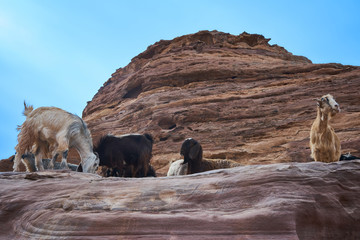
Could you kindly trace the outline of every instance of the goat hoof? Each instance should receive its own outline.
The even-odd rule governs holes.
[[[67,163],[62,161],[60,165],[60,169],[69,169],[68,165],[67,164]]]

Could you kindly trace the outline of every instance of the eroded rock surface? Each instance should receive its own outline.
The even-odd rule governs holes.
[[[214,159],[232,159],[247,166],[180,177],[132,179],[114,178],[103,178],[97,175],[65,171],[51,171],[31,173],[0,173],[0,239],[11,239],[183,239],[360,239],[360,161],[348,161],[329,164],[310,162],[310,151],[308,147],[310,126],[316,115],[316,104],[314,98],[330,93],[335,97],[342,110],[331,122],[341,141],[342,153],[350,152],[359,157],[360,145],[360,67],[333,64],[314,64],[304,57],[293,55],[281,47],[268,44],[269,40],[260,35],[244,33],[238,36],[217,32],[202,31],[198,33],[156,43],[134,58],[129,65],[116,71],[88,104],[82,115],[91,130],[95,143],[103,134],[151,133],[155,139],[152,163],[160,176],[166,174],[170,160],[180,159],[179,151],[183,140],[189,137],[195,138],[202,144],[205,158]],[[10,158],[0,161],[0,172],[13,170]],[[69,157],[70,162],[78,163],[78,155],[73,151]]]
[[[254,165],[214,171],[189,176],[134,179],[112,178],[102,178],[97,175],[64,171],[57,171],[30,173],[0,173],[0,239],[132,239],[136,238],[151,239],[309,239],[360,239],[360,231],[360,161],[327,164],[321,163],[287,163],[264,165]]]
[[[360,68],[333,63],[325,64],[313,64],[305,57],[295,56],[279,46],[269,44],[267,39],[260,35],[244,33],[236,36],[215,31],[203,31],[193,34],[179,37],[172,40],[159,41],[137,56],[126,67],[118,69],[104,84],[84,110],[83,115],[93,135],[95,144],[99,137],[108,133],[117,135],[138,132],[152,134],[155,139],[152,163],[160,176],[166,174],[170,160],[180,159],[179,151],[182,141],[189,137],[195,138],[202,144],[205,157],[231,159],[243,164],[262,164],[284,162],[310,162],[309,133],[312,122],[316,116],[316,103],[313,99],[328,93],[332,94],[340,105],[342,112],[334,117],[331,123],[340,138],[342,146],[342,153],[350,152],[355,155],[360,155],[360,97]]]

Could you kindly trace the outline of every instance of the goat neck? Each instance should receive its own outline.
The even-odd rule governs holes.
[[[327,112],[323,112],[319,106],[317,109],[317,117],[315,121],[317,122],[318,128],[320,132],[325,132],[328,126],[328,122],[330,119],[329,113]]]
[[[187,174],[191,174],[200,172],[202,171],[201,168],[201,161],[202,160],[198,161],[191,159],[188,163],[188,170]]]
[[[84,138],[80,136],[76,136],[70,140],[70,147],[72,146],[76,148],[81,158],[81,159],[85,159],[93,155],[92,143],[89,142],[89,139]]]

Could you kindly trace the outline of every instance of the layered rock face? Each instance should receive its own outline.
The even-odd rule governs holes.
[[[102,178],[98,175],[70,172],[4,173],[0,174],[0,239],[194,239],[301,239],[305,240],[322,239],[360,239],[360,175],[360,161],[327,164],[321,163],[287,163],[251,166],[246,166],[179,177],[130,179],[118,178]]]
[[[204,31],[184,36],[167,41],[162,40],[148,47],[146,51],[133,58],[130,64],[117,70],[98,92],[83,111],[83,117],[88,124],[96,143],[100,136],[110,133],[116,135],[131,133],[151,133],[155,139],[152,163],[161,176],[167,172],[169,161],[182,158],[179,153],[182,141],[190,137],[194,138],[202,144],[205,158],[214,158],[231,159],[243,164],[263,164],[283,162],[310,162],[309,135],[311,125],[316,116],[316,103],[314,99],[328,93],[332,94],[340,105],[342,112],[334,117],[331,122],[341,141],[343,153],[350,152],[355,155],[360,152],[360,107],[358,94],[360,90],[360,68],[335,64],[313,64],[307,58],[293,55],[281,47],[269,44],[267,39],[260,35],[244,33],[236,36],[215,31]]]
[[[151,133],[155,138],[152,162],[159,176],[166,174],[170,160],[180,159],[179,151],[183,140],[189,137],[195,138],[202,144],[205,158],[234,160],[247,166],[218,170],[186,176],[132,179],[120,178],[103,178],[98,175],[65,171],[50,171],[30,173],[0,173],[0,239],[259,239],[360,239],[360,160],[331,163],[310,162],[309,135],[311,125],[316,116],[316,103],[313,99],[331,92],[343,110],[330,121],[341,141],[343,153],[350,152],[354,155],[360,155],[360,107],[358,94],[360,89],[360,68],[335,64],[313,64],[306,58],[293,55],[281,47],[267,44],[269,40],[260,35],[243,34],[236,36],[215,31],[203,31],[198,33],[156,43],[133,59],[129,65],[116,71],[88,104],[83,113],[83,117],[91,130],[95,144],[103,134]],[[12,158],[0,161],[0,171],[12,171]],[[76,163],[78,156],[72,152],[69,161]]]

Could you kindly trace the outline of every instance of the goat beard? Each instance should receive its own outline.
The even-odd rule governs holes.
[[[330,113],[331,117],[332,117],[336,115],[336,114],[340,112],[341,111],[337,110],[333,109],[333,111],[332,109]]]

